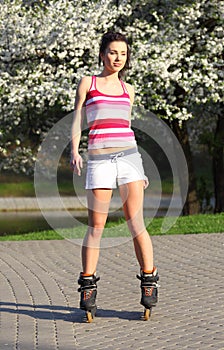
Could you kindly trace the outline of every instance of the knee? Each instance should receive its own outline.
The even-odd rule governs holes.
[[[104,228],[104,224],[100,223],[99,224],[95,223],[95,224],[90,226],[89,224],[88,229],[88,234],[96,238],[100,238],[103,232]]]
[[[95,227],[88,226],[88,228],[85,236],[83,242],[83,246],[89,247],[92,248],[98,248],[100,247],[100,243],[103,231],[103,229],[102,227],[94,226]]]
[[[140,234],[145,231],[145,225],[143,220],[138,221],[134,220],[131,220],[131,219],[127,221],[127,224],[130,232],[133,238],[137,237]]]

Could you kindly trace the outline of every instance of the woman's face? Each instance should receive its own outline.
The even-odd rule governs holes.
[[[127,46],[125,42],[121,41],[112,41],[107,47],[105,51],[101,56],[101,60],[102,60],[104,65],[104,69],[106,69],[110,72],[117,72],[121,71],[124,67],[127,59]]]

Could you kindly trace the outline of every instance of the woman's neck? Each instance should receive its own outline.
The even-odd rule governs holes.
[[[100,77],[104,78],[109,81],[114,80],[115,80],[119,79],[118,72],[112,73],[107,72],[109,71],[104,71],[104,70],[97,76]]]

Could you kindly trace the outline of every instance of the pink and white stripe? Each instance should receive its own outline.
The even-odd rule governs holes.
[[[107,95],[100,92],[96,89],[96,77],[93,75],[91,88],[87,94],[86,103],[86,108],[87,122],[90,130],[89,133],[89,137],[88,148],[91,149],[110,147],[118,147],[135,146],[136,144],[134,133],[130,126],[130,113],[131,107],[129,94],[122,80],[121,84],[123,88],[123,94],[119,96]]]

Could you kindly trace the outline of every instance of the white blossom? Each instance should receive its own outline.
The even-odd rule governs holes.
[[[223,2],[216,0],[202,0],[174,8],[171,0],[166,1],[167,8],[173,8],[168,17],[158,6],[158,2],[142,0],[138,6],[136,1],[126,0],[119,1],[118,9],[111,0],[90,1],[86,7],[86,1],[50,0],[44,9],[23,5],[23,0],[6,0],[0,2],[0,96],[1,154],[17,157],[24,169],[28,169],[29,161],[24,164],[20,159],[33,159],[32,149],[23,146],[24,132],[23,123],[29,122],[33,133],[43,138],[48,126],[52,126],[53,117],[45,116],[56,106],[60,106],[61,111],[70,112],[74,107],[75,92],[78,82],[83,75],[95,74],[99,73],[98,62],[99,41],[102,34],[113,27],[120,30],[117,20],[126,19],[130,24],[124,25],[122,29],[132,40],[132,67],[126,79],[135,85],[136,95],[135,103],[150,109],[162,118],[177,118],[180,122],[193,117],[192,107],[196,104],[219,104],[223,99],[223,27],[221,18],[224,11]],[[144,13],[142,17],[136,14],[139,6],[150,9],[149,13]],[[210,29],[203,23],[216,23]],[[11,164],[5,156],[5,164]],[[149,15],[153,16],[153,21],[149,21]],[[12,136],[16,129],[16,138]]]

